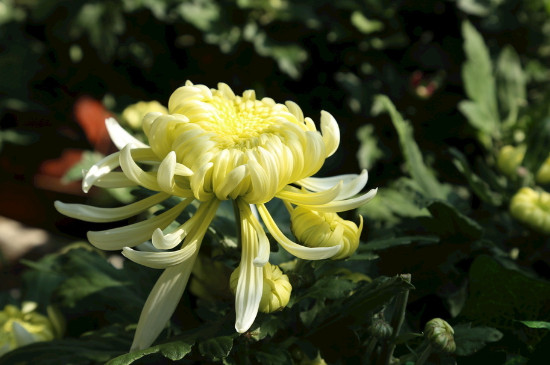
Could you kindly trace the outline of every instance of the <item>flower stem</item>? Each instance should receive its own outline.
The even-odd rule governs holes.
[[[423,365],[424,363],[429,357],[433,351],[433,348],[430,343],[428,345],[421,354],[420,356],[415,363],[415,365]]]
[[[395,341],[399,333],[405,317],[405,312],[409,294],[409,290],[407,290],[397,296],[395,306],[390,323],[393,329],[392,335],[384,344],[380,356],[378,360],[378,364],[383,365],[390,365],[391,360],[396,346]],[[402,274],[401,277],[404,280],[409,283],[411,282],[411,274]]]

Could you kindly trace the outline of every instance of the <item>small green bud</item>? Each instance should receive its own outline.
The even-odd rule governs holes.
[[[433,348],[439,351],[447,353],[453,353],[456,349],[456,345],[454,339],[454,331],[452,327],[445,321],[439,318],[435,318],[426,323],[424,330],[424,335],[425,337]]]
[[[540,167],[536,174],[536,182],[540,184],[549,184],[550,182],[550,157],[548,157]]]
[[[385,321],[384,319],[380,318],[377,318],[373,319],[372,324],[370,325],[368,330],[370,334],[374,337],[378,339],[387,339],[391,337],[393,333],[393,329],[390,324]]]
[[[510,205],[510,212],[513,217],[536,230],[544,234],[550,234],[550,193],[543,191],[534,190],[528,187],[523,187],[513,196]]]
[[[526,147],[525,145],[514,147],[510,145],[506,145],[500,149],[497,159],[497,166],[501,172],[508,176],[513,176],[517,173],[517,169],[520,165],[525,155]]]

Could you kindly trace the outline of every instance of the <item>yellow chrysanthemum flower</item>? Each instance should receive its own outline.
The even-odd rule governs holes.
[[[274,198],[282,199],[286,203],[320,212],[333,213],[353,209],[366,203],[376,195],[376,189],[357,196],[367,183],[367,171],[357,175],[344,175],[326,179],[312,177],[339,145],[339,127],[329,112],[321,111],[321,134],[311,119],[306,117],[295,103],[278,104],[269,98],[257,99],[253,90],[245,91],[242,96],[236,96],[228,85],[220,84],[216,90],[188,82],[173,93],[168,104],[168,114],[148,113],[142,123],[150,145],[142,143],[123,130],[113,118],[106,121],[111,138],[120,151],[106,157],[91,168],[83,178],[83,190],[88,191],[93,185],[106,188],[140,186],[155,192],[152,196],[124,207],[102,208],[56,202],[56,208],[65,215],[92,222],[112,222],[134,216],[174,196],[182,199],[179,203],[161,214],[141,222],[118,228],[87,233],[90,242],[102,250],[121,250],[127,258],[149,267],[164,269],[147,300],[139,321],[132,349],[142,349],[151,345],[171,316],[185,288],[204,235],[222,200],[232,200],[236,208],[241,232],[241,260],[235,298],[237,332],[245,332],[250,328],[257,314],[263,291],[264,266],[268,262],[270,250],[269,242],[260,220],[278,243],[290,253],[302,259],[315,260],[333,257],[341,251],[341,245],[310,248],[293,242],[281,232],[264,204]],[[200,203],[194,216],[174,230],[165,230],[194,199]],[[149,251],[141,244],[149,240],[153,247]],[[112,171],[120,166],[122,172]],[[138,244],[141,250],[132,249]]]
[[[61,337],[63,330],[63,321],[59,314],[50,308],[48,311],[49,317],[36,312],[37,304],[33,302],[24,302],[21,309],[13,305],[6,305],[0,313],[0,356],[16,348],[24,346],[35,342],[48,341]]]
[[[510,211],[513,217],[536,230],[546,234],[550,234],[550,193],[543,191],[537,191],[527,187],[523,187],[513,196],[510,205]]]
[[[121,115],[122,119],[127,122],[130,127],[136,130],[141,129],[142,121],[146,114],[153,112],[168,113],[168,109],[157,101],[140,101],[140,102],[127,106],[123,111]]]

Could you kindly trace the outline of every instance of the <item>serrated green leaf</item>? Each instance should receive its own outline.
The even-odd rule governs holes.
[[[466,56],[466,61],[463,65],[462,72],[462,76],[466,93],[472,102],[461,102],[459,108],[467,117],[472,126],[492,136],[498,135],[500,119],[498,113],[496,95],[495,79],[493,73],[493,69],[488,49],[481,35],[470,22],[465,21],[462,25],[462,32],[464,40],[464,49]]]
[[[199,350],[202,355],[210,358],[213,360],[220,360],[228,356],[233,346],[233,336],[222,336],[208,339],[201,341],[198,345]]]
[[[481,349],[489,342],[497,342],[504,336],[501,332],[494,328],[481,326],[479,327],[473,327],[469,324],[461,324],[453,326],[455,343],[456,343],[456,349],[455,353],[460,356],[468,356],[473,354]]]
[[[518,321],[520,322],[527,326],[527,327],[537,329],[545,329],[550,330],[550,322],[540,321]]]
[[[373,110],[374,114],[384,111],[389,113],[393,124],[398,134],[402,153],[406,161],[410,175],[421,188],[426,197],[438,199],[445,199],[447,193],[445,187],[438,182],[434,174],[424,163],[422,155],[413,137],[413,130],[410,124],[404,120],[388,97],[381,95],[377,96],[373,105]]]
[[[501,195],[491,190],[488,184],[472,171],[466,158],[461,152],[454,148],[449,149],[454,158],[453,162],[456,167],[463,175],[467,180],[474,193],[482,200],[494,206],[500,206],[503,199]]]
[[[192,341],[191,343],[184,341],[174,341],[154,346],[143,350],[141,350],[132,352],[115,358],[106,363],[106,365],[127,365],[131,364],[135,361],[152,354],[159,354],[166,358],[174,361],[183,359],[191,350],[194,344]]]

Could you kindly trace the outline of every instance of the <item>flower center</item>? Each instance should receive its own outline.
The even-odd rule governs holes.
[[[212,132],[214,135],[210,138],[216,142],[220,149],[235,148],[242,150],[256,147],[261,144],[259,138],[263,134],[270,134],[275,133],[277,124],[286,121],[292,122],[289,113],[274,107],[263,101],[246,99],[239,97],[229,100],[223,96],[216,96],[209,103],[213,108],[212,113],[205,119],[194,121],[197,124],[206,132]]]

